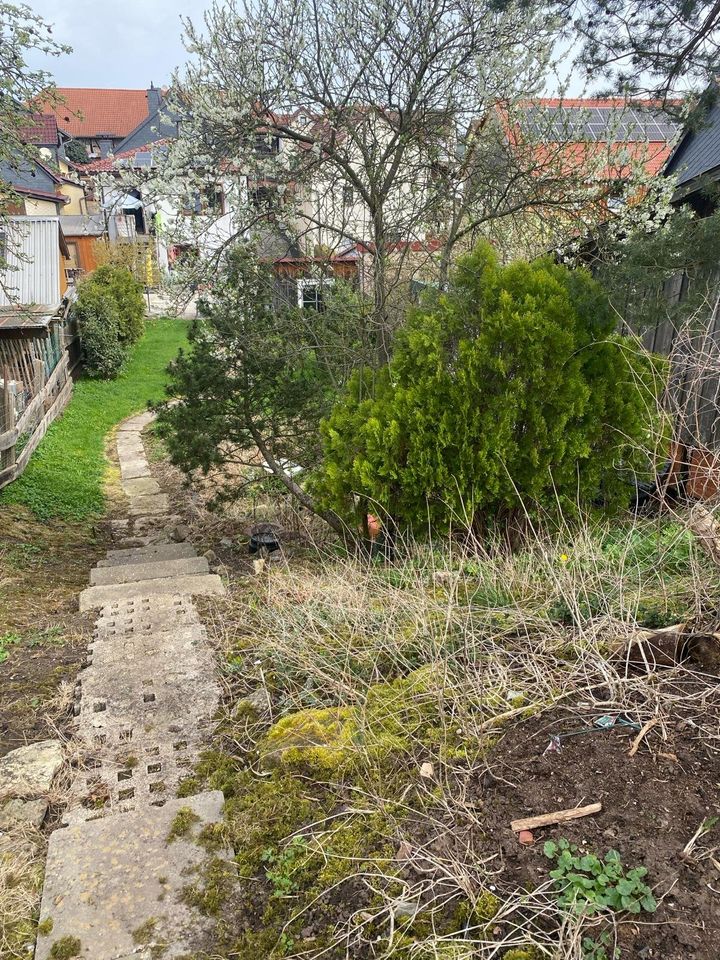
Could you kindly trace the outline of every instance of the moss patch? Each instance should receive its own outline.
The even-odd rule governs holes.
[[[192,829],[201,819],[190,807],[182,807],[178,811],[173,819],[166,839],[169,844],[177,839],[186,839],[191,836]]]
[[[52,946],[49,955],[52,960],[72,960],[72,958],[78,957],[82,948],[81,940],[76,937],[70,936],[65,936],[55,941]]]

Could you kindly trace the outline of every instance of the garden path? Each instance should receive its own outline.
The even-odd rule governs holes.
[[[118,960],[185,956],[201,949],[210,921],[198,913],[183,893],[189,885],[199,882],[207,854],[196,841],[202,826],[220,819],[223,799],[219,792],[204,792],[182,800],[174,799],[177,787],[209,739],[220,693],[213,658],[192,597],[223,593],[224,585],[188,542],[178,542],[177,518],[171,515],[168,499],[150,473],[141,434],[153,416],[148,413],[128,418],[118,429],[116,441],[124,492],[127,498],[127,518],[113,522],[114,546],[91,572],[91,585],[80,594],[80,610],[99,610],[88,659],[76,689],[77,730],[72,746],[77,762],[64,824],[50,836],[35,960],[76,955],[89,960]]]

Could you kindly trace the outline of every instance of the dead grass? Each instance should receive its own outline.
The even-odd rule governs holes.
[[[475,786],[484,776],[503,776],[488,767],[490,752],[511,722],[565,707],[581,716],[624,712],[641,724],[654,719],[662,738],[682,715],[709,750],[720,750],[716,721],[720,694],[716,681],[687,683],[696,673],[683,664],[665,672],[631,664],[622,652],[638,630],[683,621],[713,627],[719,572],[692,539],[682,515],[612,525],[590,523],[535,537],[523,551],[510,553],[499,544],[406,544],[393,565],[319,549],[312,558],[281,559],[267,564],[260,576],[237,576],[228,598],[207,605],[206,618],[222,659],[228,694],[222,748],[242,772],[242,785],[228,788],[250,794],[269,777],[291,776],[300,802],[311,796],[318,814],[314,823],[289,817],[283,841],[264,840],[270,849],[287,850],[294,836],[308,841],[307,854],[295,871],[299,888],[280,907],[270,898],[264,920],[286,946],[267,956],[429,958],[483,958],[579,960],[588,956],[581,939],[594,935],[595,921],[571,919],[558,908],[546,882],[530,892],[506,885],[502,862],[483,847],[484,817]],[[336,850],[363,823],[377,823],[377,845],[390,844],[396,855],[380,862],[352,846],[341,855]],[[263,820],[262,808],[249,803],[241,812],[229,812],[231,834],[247,839],[251,821]],[[284,718],[297,718],[302,734],[283,755]],[[258,946],[245,935],[235,945],[243,958]],[[334,916],[330,932],[319,919],[324,909]],[[602,930],[609,935],[616,918],[604,917]],[[268,730],[276,731],[270,755]],[[431,776],[419,772],[429,762]]]
[[[26,960],[32,953],[35,942],[35,923],[42,886],[45,851],[45,840],[39,832],[31,828],[18,828],[12,832],[0,835],[0,957],[4,960]]]
[[[92,526],[58,520],[40,521],[25,508],[5,505],[0,515],[0,637],[8,638],[6,659],[0,665],[0,754],[16,746],[48,736],[49,724],[65,711],[67,687],[71,686],[85,648],[92,621],[77,613],[77,593],[87,585],[88,571],[101,551],[104,537],[101,530]]]

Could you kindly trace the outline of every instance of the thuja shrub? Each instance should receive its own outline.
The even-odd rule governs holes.
[[[126,267],[110,264],[106,264],[97,268],[82,284],[83,288],[90,287],[110,296],[115,302],[118,312],[120,339],[129,346],[136,342],[144,332],[145,304],[142,285]]]
[[[83,367],[85,374],[93,378],[108,379],[116,377],[120,371],[127,357],[127,350],[121,338],[119,313],[115,299],[99,287],[85,283],[81,286],[78,297],[73,306],[73,313],[77,320],[82,348]]]
[[[392,360],[385,369],[359,371],[323,425],[324,463],[314,483],[324,505],[347,517],[380,508],[402,527],[446,529],[452,525],[474,526],[552,512],[570,513],[601,503],[608,511],[626,503],[628,478],[648,447],[656,406],[657,364],[633,342],[614,334],[615,318],[603,289],[584,269],[570,270],[547,259],[500,266],[490,245],[482,244],[458,263],[449,290],[411,312],[399,336]]]

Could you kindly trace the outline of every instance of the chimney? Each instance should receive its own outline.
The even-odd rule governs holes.
[[[151,81],[151,86],[146,92],[148,107],[148,115],[151,116],[157,112],[161,104],[161,91],[159,88],[155,88],[153,83]]]

